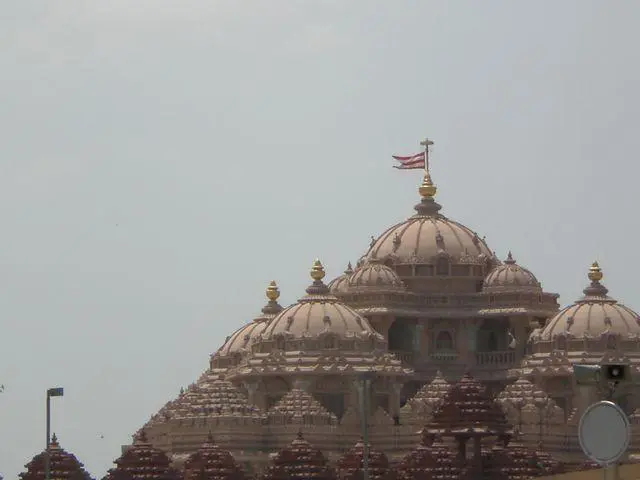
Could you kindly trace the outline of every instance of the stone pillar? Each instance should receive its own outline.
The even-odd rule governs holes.
[[[402,383],[393,383],[389,397],[389,401],[388,410],[391,416],[397,424],[398,421],[399,423],[400,406]]]
[[[255,405],[262,409],[264,409],[263,403],[259,397],[258,393],[259,385],[258,380],[253,382],[245,382],[244,385],[247,391],[249,404]]]
[[[466,339],[464,346],[464,357],[468,368],[473,369],[476,365],[477,337],[477,333],[480,327],[482,319],[476,319],[473,318],[465,320]]]
[[[421,319],[417,319],[416,324],[414,330],[414,352],[418,355],[422,350],[422,338],[424,330],[424,326],[420,320]]]

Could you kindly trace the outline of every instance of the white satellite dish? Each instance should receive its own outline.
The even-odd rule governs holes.
[[[624,455],[629,446],[631,434],[630,424],[628,418],[622,409],[614,403],[609,401],[602,401],[589,406],[580,419],[578,433],[580,446],[587,457],[599,464],[605,466],[615,463]]]

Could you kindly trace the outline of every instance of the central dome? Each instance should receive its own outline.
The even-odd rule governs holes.
[[[493,258],[493,253],[483,239],[479,237],[477,233],[463,225],[450,219],[439,213],[441,206],[432,198],[436,191],[430,190],[424,190],[424,183],[420,190],[422,198],[420,203],[415,206],[416,214],[408,219],[389,228],[376,239],[373,239],[369,249],[365,256],[367,260],[376,259],[384,261],[390,260],[396,264],[436,264],[438,257],[448,257],[452,263],[475,264],[483,265],[489,259]],[[430,182],[430,178],[425,177],[425,184]]]

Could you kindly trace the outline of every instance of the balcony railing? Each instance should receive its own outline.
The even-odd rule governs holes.
[[[516,357],[514,350],[509,350],[507,351],[479,352],[476,352],[476,364],[480,366],[506,366],[515,363]]]
[[[458,359],[458,355],[457,352],[434,352],[429,355],[429,356],[432,361],[441,362],[445,362],[454,361]]]
[[[409,365],[413,365],[414,359],[414,352],[400,351],[394,351],[390,352],[393,353],[395,357],[399,360],[404,364]]]

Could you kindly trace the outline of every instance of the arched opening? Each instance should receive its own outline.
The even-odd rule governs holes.
[[[509,327],[507,319],[486,319],[477,332],[477,352],[494,352],[507,350],[510,340],[508,327]]]
[[[409,352],[413,351],[414,337],[414,324],[412,320],[407,319],[398,318],[393,323],[389,329],[388,334],[388,347],[390,351],[403,352]]]
[[[265,385],[266,389],[266,400],[267,408],[270,408],[278,402],[289,390],[289,386],[287,382],[281,377],[274,377],[267,380]]]
[[[453,339],[452,335],[447,331],[442,330],[438,333],[436,337],[435,344],[435,349],[438,351],[450,351],[454,350]]]

